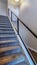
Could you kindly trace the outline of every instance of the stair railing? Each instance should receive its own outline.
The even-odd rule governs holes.
[[[21,22],[22,23],[25,28],[26,26],[26,28],[37,40],[37,36],[26,24],[21,21],[17,15],[14,14],[16,13],[13,13],[8,7],[8,17],[9,15],[9,11],[11,11],[11,22],[12,20],[12,13],[17,19],[17,30],[16,30],[18,35],[19,35],[20,38],[23,43],[23,44],[27,51],[32,60],[32,61],[34,64],[35,65],[36,65],[36,63],[30,52],[27,47],[24,43],[19,33],[19,22]],[[15,27],[15,29],[16,29],[16,28]]]
[[[19,19],[20,18],[15,15],[16,14],[11,11],[11,22],[12,20],[12,13],[15,17],[16,16],[17,20],[17,29],[19,34],[19,22],[21,22],[22,23],[24,27],[26,27],[27,30],[36,38],[37,38],[37,36],[28,26]],[[8,15],[9,13],[9,8],[8,10]]]

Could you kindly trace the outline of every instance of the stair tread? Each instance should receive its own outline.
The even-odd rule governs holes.
[[[3,33],[13,33],[15,31],[0,31],[1,35]]]
[[[0,41],[0,44],[5,43],[12,42],[16,42],[18,40],[6,40],[4,41]]]
[[[14,30],[13,32],[0,32],[0,35],[7,34],[15,34]]]
[[[18,46],[19,45],[19,41],[15,41],[17,42],[12,42],[2,43],[0,44],[0,48],[12,46]]]
[[[20,46],[19,48],[9,50],[1,52],[0,54],[0,58],[6,56],[13,54],[11,55],[18,54],[22,53]]]
[[[15,30],[0,30],[0,32],[13,32]]]
[[[1,35],[0,38],[8,37],[12,37],[17,35],[12,34],[14,35]]]
[[[2,31],[4,32],[0,32],[0,34],[14,34],[15,32],[14,31],[10,32],[12,31],[9,32],[5,31],[7,32]]]
[[[22,63],[14,64],[17,65],[29,65],[25,62],[20,62]]]
[[[16,49],[20,47],[21,46],[10,46],[12,47],[8,47],[0,48],[0,53],[3,52],[7,52],[5,51]]]
[[[5,24],[6,23],[2,24],[1,22],[0,26],[11,26],[11,25],[7,23]]]
[[[2,25],[5,24],[3,25],[7,24],[6,25],[9,23],[3,23],[1,22],[0,24]],[[11,24],[10,23],[10,25],[11,25]]]
[[[9,27],[11,28],[1,28],[0,26],[0,31],[9,30],[13,30],[13,28]]]
[[[17,65],[15,64],[19,65],[17,64],[25,61],[26,63],[25,57],[22,55],[24,54],[21,55],[16,59],[10,62],[5,64],[6,65]]]
[[[15,35],[15,33],[11,34],[6,34],[8,33],[2,34],[4,33],[0,34],[0,38],[2,36],[8,36]]]
[[[11,36],[13,37],[0,37],[0,41],[12,40],[18,40],[16,36]]]
[[[13,26],[7,25],[1,25],[0,28],[3,27],[11,27]]]
[[[0,58],[0,65],[6,64],[6,63],[10,62],[19,57],[19,55],[22,55],[20,54],[14,54],[16,55],[11,55]]]

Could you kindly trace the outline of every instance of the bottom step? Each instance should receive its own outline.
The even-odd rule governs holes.
[[[15,55],[11,55],[0,58],[0,65],[3,65],[7,63],[12,61],[20,56],[22,54],[13,54]]]
[[[6,65],[17,65],[15,64],[19,65],[18,64],[25,61],[26,63],[25,57],[22,55],[20,55],[19,58],[17,58],[9,63],[5,64]]]

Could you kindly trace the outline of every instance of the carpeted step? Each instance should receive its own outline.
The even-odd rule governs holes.
[[[0,65],[6,65],[6,63],[8,63],[18,58],[20,58],[18,57],[22,54],[13,54],[15,55],[11,55],[0,58]]]
[[[7,25],[11,26],[11,24],[7,23],[0,23],[0,26],[4,25],[3,26]]]
[[[0,32],[0,35],[2,35],[9,34],[7,35],[11,34],[15,34],[14,30],[13,32]]]
[[[21,47],[19,46],[8,46],[10,47],[6,47],[0,48],[0,53],[7,52],[5,51],[13,50]]]
[[[10,24],[11,26],[10,22],[8,22],[0,21],[0,24]]]
[[[21,54],[18,58],[12,61],[5,64],[3,65],[17,65],[15,64],[19,65],[17,64],[25,61],[25,57],[22,55]],[[24,65],[25,65],[25,64],[24,63]]]
[[[5,24],[1,25],[0,23],[0,27],[12,27],[12,26],[8,24],[6,25],[7,24],[3,25]]]
[[[0,58],[6,56],[13,54],[11,55],[16,54],[22,53],[21,50],[20,46],[19,48],[8,50],[9,51],[0,52]]]
[[[0,23],[5,23],[10,24],[10,21],[5,21],[1,20]]]
[[[17,37],[15,36],[11,36],[13,37],[0,37],[0,41],[4,41],[5,39],[5,41],[10,40],[17,40]]]
[[[14,36],[18,37],[15,35],[0,35],[0,38],[8,37],[12,37]]]
[[[0,26],[0,28],[12,28],[12,26]]]
[[[0,33],[11,32],[15,31],[13,30],[9,31],[3,30],[5,31],[1,30]]]
[[[13,31],[0,31],[0,33],[8,33],[6,32],[10,33],[11,32],[11,33],[15,31],[13,29]]]
[[[0,41],[0,44],[6,43],[9,42],[7,43],[12,42],[16,42],[18,40],[8,40],[6,41],[5,39],[4,41]]]
[[[16,41],[12,42],[0,43],[0,48],[12,46],[18,46],[19,45],[19,41]]]

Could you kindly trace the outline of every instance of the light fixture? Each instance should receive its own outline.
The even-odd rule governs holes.
[[[16,0],[14,1],[19,2],[19,0]]]

